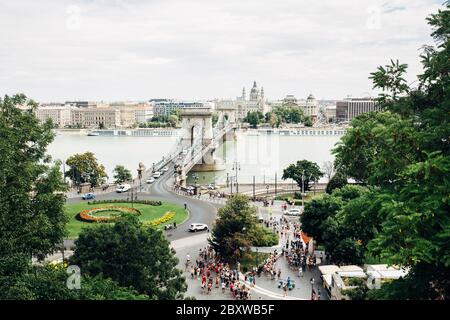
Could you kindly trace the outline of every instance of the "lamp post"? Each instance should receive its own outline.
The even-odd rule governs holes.
[[[240,163],[236,161],[233,164],[232,170],[235,171],[235,177],[236,189],[236,193],[239,193],[238,175],[238,171],[242,170],[241,169]]]

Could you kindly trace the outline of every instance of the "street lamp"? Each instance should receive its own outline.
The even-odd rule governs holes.
[[[236,161],[233,164],[232,170],[236,172],[235,175],[236,191],[236,193],[240,193],[239,192],[238,186],[239,188],[238,181],[238,171],[242,170],[241,169],[240,163]]]

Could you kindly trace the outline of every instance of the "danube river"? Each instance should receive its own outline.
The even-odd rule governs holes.
[[[217,183],[223,183],[226,179],[227,174],[235,176],[237,171],[233,171],[233,164],[237,161],[239,169],[238,174],[239,183],[250,183],[255,175],[257,183],[273,182],[277,172],[277,180],[281,180],[281,176],[284,168],[295,161],[304,159],[316,162],[322,167],[324,162],[333,160],[331,150],[340,137],[336,136],[293,136],[263,135],[255,136],[245,132],[238,132],[235,140],[228,141],[220,146],[216,153],[217,157],[226,164],[226,170],[214,173],[199,173],[199,184],[210,183],[215,179]],[[176,137],[89,136],[77,133],[58,132],[54,141],[49,147],[48,152],[55,159],[60,159],[64,161],[73,154],[89,151],[93,152],[97,158],[106,168],[110,182],[114,181],[112,171],[116,165],[120,164],[131,170],[136,177],[139,162],[144,163],[147,168],[159,160],[173,148]]]

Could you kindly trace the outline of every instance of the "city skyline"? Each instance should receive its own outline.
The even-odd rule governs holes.
[[[352,0],[340,1],[338,5],[332,1],[285,1],[281,3],[273,1],[220,2],[199,0],[186,3],[178,0],[145,2],[134,0],[115,1],[85,0],[56,2],[45,0],[39,4],[24,0],[2,4],[0,34],[5,43],[0,50],[0,85],[2,95],[21,92],[38,101],[90,100],[98,101],[146,100],[151,98],[166,97],[182,100],[236,99],[244,86],[249,90],[254,80],[264,85],[268,100],[281,99],[289,93],[304,99],[312,92],[317,99],[342,99],[348,95],[357,96],[376,95],[368,78],[370,73],[393,58],[409,64],[409,81],[413,82],[421,67],[417,52],[423,44],[433,44],[425,17],[441,5],[441,1],[432,0],[394,1],[372,1],[368,3]]]

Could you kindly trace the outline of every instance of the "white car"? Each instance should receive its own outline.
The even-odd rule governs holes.
[[[157,179],[158,178],[161,176],[161,172],[157,171],[153,174],[153,178]]]
[[[164,167],[163,169],[162,167],[162,172],[167,172],[169,170],[168,167]]]
[[[147,184],[151,184],[151,183],[155,182],[155,179],[151,177],[152,178],[147,179],[146,182]]]
[[[285,210],[285,215],[296,216],[300,216],[301,214],[301,213],[300,209],[295,208],[291,208],[293,209],[290,209],[286,211]]]
[[[208,226],[205,224],[198,223],[194,223],[190,225],[189,230],[191,232],[203,231],[208,230]]]
[[[123,184],[119,185],[116,189],[117,194],[118,193],[122,193],[127,191],[131,189],[131,186],[128,184]]]

